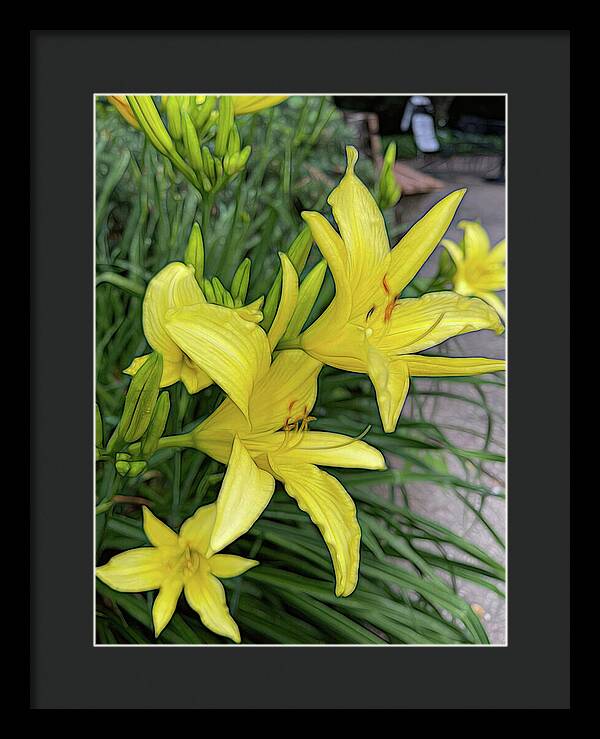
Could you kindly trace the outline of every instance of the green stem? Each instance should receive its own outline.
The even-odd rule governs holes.
[[[194,448],[193,438],[191,433],[186,434],[179,434],[171,436],[163,437],[158,441],[158,449],[173,448]]]

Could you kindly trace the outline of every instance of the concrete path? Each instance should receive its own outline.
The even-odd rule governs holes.
[[[467,187],[468,191],[447,234],[449,238],[459,242],[462,232],[455,225],[461,220],[480,220],[489,233],[493,244],[505,237],[505,184],[487,182],[478,177],[448,173],[441,174],[435,175],[446,182],[446,188],[427,195],[412,196],[401,199],[398,209],[400,221],[412,224],[444,195],[460,187]],[[462,536],[466,537],[500,561],[504,561],[504,552],[488,531],[453,493],[432,485],[413,485],[409,490],[411,508],[446,526]],[[505,644],[505,601],[485,588],[463,581],[459,586],[461,593],[481,617],[492,643]],[[437,398],[428,400],[426,411],[439,424],[464,426],[479,432],[485,432],[487,421],[485,414],[481,409],[462,402]],[[505,358],[505,335],[498,336],[490,331],[479,331],[446,343],[444,347],[449,355],[479,356]],[[497,416],[493,429],[493,451],[503,453],[505,449],[505,396],[503,388],[486,389],[487,400]],[[506,512],[505,501],[488,498],[483,509],[484,516],[506,542]],[[496,491],[504,492],[505,469],[503,464],[491,463],[487,467],[491,475],[485,482]],[[449,432],[450,439],[465,449],[477,449],[481,442],[476,436],[458,432]],[[438,247],[421,272],[422,276],[435,274],[437,261],[442,247]],[[462,468],[457,464],[451,470],[464,478]],[[474,495],[469,501],[479,503],[479,496]],[[470,387],[457,386],[470,395]],[[458,388],[455,384],[447,387],[455,392]]]

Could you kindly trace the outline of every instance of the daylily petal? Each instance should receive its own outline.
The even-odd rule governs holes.
[[[177,546],[178,540],[177,534],[173,531],[164,523],[153,514],[147,506],[143,506],[143,525],[146,536],[153,547],[170,546]]]
[[[207,387],[213,384],[213,381],[209,375],[201,369],[199,367],[193,366],[184,358],[180,366],[180,378],[189,394],[194,394]]]
[[[305,408],[309,412],[315,404],[317,389],[317,378],[322,366],[321,362],[309,356],[301,350],[285,350],[278,353],[265,377],[258,382],[250,404],[250,414],[253,432],[276,431],[282,428],[290,417],[296,417],[302,414]]]
[[[129,104],[125,95],[114,95],[110,96],[107,96],[107,100],[111,103],[126,121],[128,123],[132,126],[138,129],[140,128],[139,124]]]
[[[346,147],[347,165],[345,175],[329,196],[328,202],[332,207],[333,214],[347,251],[348,273],[353,295],[353,306],[358,313],[362,313],[372,294],[375,286],[379,284],[386,270],[390,249],[384,218],[375,200],[367,188],[355,174],[354,170],[358,157],[358,152],[353,146]]]
[[[209,549],[210,539],[216,516],[216,504],[213,503],[208,505],[198,508],[194,515],[186,520],[181,526],[179,534],[180,543],[188,543],[192,549],[197,551],[204,556]]]
[[[231,308],[206,303],[173,310],[167,315],[166,328],[169,335],[193,362],[208,374],[228,395],[248,418],[248,403],[256,381],[267,372],[270,362],[270,348],[266,334],[257,324],[244,320]]]
[[[287,255],[280,252],[279,255],[281,261],[282,271],[282,281],[281,296],[275,317],[268,333],[268,337],[271,350],[275,349],[279,341],[283,335],[295,310],[298,298],[298,275],[295,268]]]
[[[406,398],[409,389],[410,379],[408,367],[403,357],[391,359],[385,356],[375,349],[369,351],[368,373],[376,392],[377,401],[383,428],[386,433],[393,432],[395,428]]]
[[[455,336],[483,329],[490,329],[500,333],[504,330],[496,312],[486,303],[478,298],[471,298],[448,291],[449,292],[428,293],[418,298],[402,299],[396,303],[387,331],[378,344],[379,349],[386,354],[413,354],[427,349]]]
[[[265,95],[254,96],[234,95],[233,102],[234,116],[242,115],[258,111],[267,108],[272,107],[286,100],[289,96],[285,95],[275,96],[269,96]]]
[[[506,311],[505,306],[501,299],[493,292],[489,291],[490,292],[482,292],[477,295],[492,307],[496,311],[503,321],[506,321]]]
[[[171,619],[175,611],[179,597],[183,588],[183,581],[181,577],[177,575],[173,575],[165,580],[162,584],[159,592],[154,601],[152,611],[152,615],[155,633],[155,637],[158,637],[162,631],[167,625]]]
[[[96,569],[96,574],[100,580],[115,590],[122,592],[140,592],[157,589],[162,583],[167,575],[164,565],[165,560],[163,554],[155,547],[142,547],[129,550],[116,555],[106,564]]]
[[[209,566],[212,574],[221,579],[239,576],[255,566],[259,565],[258,561],[234,555],[222,554],[216,554],[209,559]]]
[[[181,350],[168,334],[165,325],[167,312],[172,309],[205,302],[205,298],[196,281],[193,268],[180,262],[174,262],[165,266],[148,284],[143,303],[143,322],[144,332],[149,344],[163,355],[163,361],[180,361],[182,357]]]
[[[161,387],[167,387],[180,380],[182,365],[181,361],[171,361],[163,357],[163,371],[160,384]],[[131,363],[123,372],[133,377],[140,368],[152,354],[147,354],[134,358]],[[208,384],[212,384],[211,380]]]
[[[506,239],[503,239],[491,250],[488,256],[489,260],[495,263],[503,263],[506,258],[506,248],[507,244]]]
[[[505,360],[499,359],[477,358],[472,357],[462,358],[421,355],[406,355],[401,358],[406,362],[411,376],[435,377],[452,376],[468,376],[478,374],[482,374],[505,370],[506,366]]]
[[[248,531],[259,517],[273,496],[275,481],[271,475],[257,467],[248,451],[236,436],[234,441],[225,476],[216,503],[216,517],[210,541],[210,547],[213,552],[219,551]]]
[[[472,221],[463,220],[458,223],[458,227],[464,231],[464,239],[465,255],[466,259],[482,259],[486,257],[490,250],[490,241],[487,233],[480,223]]]
[[[286,464],[292,464],[298,462],[305,462],[319,465],[350,468],[377,469],[386,469],[386,463],[380,451],[365,442],[340,434],[316,431],[307,431],[301,433],[300,441],[289,450],[285,449],[276,457]],[[275,439],[275,448],[282,447],[285,435],[282,431],[273,435]]]
[[[439,243],[450,224],[466,190],[460,189],[450,194],[434,205],[402,238],[391,252],[391,260],[388,275],[388,282],[392,294],[400,294],[417,273]]]
[[[199,568],[195,574],[186,581],[184,590],[186,599],[191,607],[197,612],[206,628],[216,633],[232,639],[236,643],[240,642],[239,629],[230,614],[227,606],[224,588],[217,578],[210,573],[207,568]]]
[[[319,528],[331,555],[336,576],[336,596],[349,596],[357,586],[358,574],[360,539],[361,533],[356,516],[356,508],[352,499],[338,480],[311,464],[300,464],[292,465],[279,463],[275,454],[269,457],[271,465],[279,478],[283,481],[287,493],[296,500],[300,508],[307,512],[313,522]]]
[[[458,267],[461,265],[464,260],[464,255],[462,250],[460,246],[454,242],[449,239],[443,239],[440,244],[445,247],[453,261],[455,266]]]

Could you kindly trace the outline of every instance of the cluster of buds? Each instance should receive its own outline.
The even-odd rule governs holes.
[[[385,209],[390,208],[396,205],[401,195],[401,190],[395,178],[393,170],[396,158],[396,144],[392,142],[387,148],[384,157],[382,167],[377,185],[377,200],[381,209]]]
[[[207,278],[204,274],[204,265],[205,259],[202,233],[198,224],[194,223],[184,255],[184,262],[193,267],[196,280],[208,302],[232,308],[238,308],[243,306],[247,295],[250,277],[251,262],[249,258],[245,258],[239,265],[233,277],[229,291],[218,277]]]
[[[110,456],[114,456],[116,469],[122,476],[135,477],[143,472],[147,465],[146,461],[157,449],[159,440],[165,429],[170,409],[170,401],[168,391],[159,392],[163,368],[162,356],[154,351],[139,369],[129,385],[121,418],[106,446],[106,450],[102,450],[102,422],[97,408],[96,439],[97,453],[103,451]]]
[[[151,96],[145,95],[130,95],[127,99],[139,125],[155,148],[170,160],[198,190],[205,194],[214,193],[245,168],[251,152],[251,146],[243,147],[234,114],[234,102],[232,96],[201,96],[187,95],[163,96],[161,105],[166,117],[166,126]]]

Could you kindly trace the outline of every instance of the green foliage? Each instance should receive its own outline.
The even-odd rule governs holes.
[[[344,147],[353,138],[328,98],[298,97],[263,112],[235,119],[241,141],[252,142],[252,153],[243,172],[214,198],[200,193],[110,107],[99,101],[97,126],[96,287],[96,354],[98,429],[96,544],[99,565],[116,552],[147,543],[141,524],[140,500],[175,529],[200,506],[217,498],[224,467],[196,450],[156,450],[140,473],[120,475],[100,449],[115,432],[132,379],[122,373],[135,357],[149,352],[142,330],[141,307],[146,284],[168,261],[189,259],[207,282],[221,287],[240,303],[268,293],[279,271],[278,251],[287,251],[304,227],[299,213],[304,209],[325,211],[326,199],[344,168]],[[415,381],[411,390],[412,414],[404,413],[393,435],[382,431],[370,384],[364,376],[323,369],[320,378],[316,428],[359,436],[370,423],[366,440],[394,459],[394,468],[380,472],[333,470],[357,503],[362,540],[359,586],[349,598],[335,598],[330,556],[317,530],[293,500],[279,491],[251,530],[227,550],[261,560],[261,565],[240,577],[225,581],[231,613],[240,626],[243,643],[448,644],[484,644],[489,641],[482,623],[458,591],[458,580],[470,581],[502,595],[503,565],[464,538],[411,510],[407,493],[411,486],[425,482],[442,487],[489,529],[497,543],[502,542],[485,517],[486,501],[501,497],[489,476],[489,464],[504,460],[490,444],[495,417],[487,401],[486,388],[504,383],[502,377],[448,378],[441,384]],[[97,639],[98,643],[153,644],[151,610],[154,594],[118,593],[97,581]],[[183,433],[217,406],[223,395],[215,385],[191,397],[179,383],[161,392],[160,408],[148,429],[135,428],[147,450],[153,448],[156,427],[162,427],[167,416],[165,434]],[[451,430],[428,421],[421,404],[446,396],[484,413],[487,431],[455,426],[472,437],[477,448],[462,448],[451,442]],[[226,641],[206,630],[182,598],[172,621],[157,643],[215,644]],[[333,294],[329,275],[311,316],[319,314]],[[321,259],[313,248],[301,274],[306,275]],[[197,220],[202,225],[203,257],[191,226]],[[372,171],[366,163],[361,174],[375,188]],[[171,105],[170,116],[176,119],[179,112]]]

